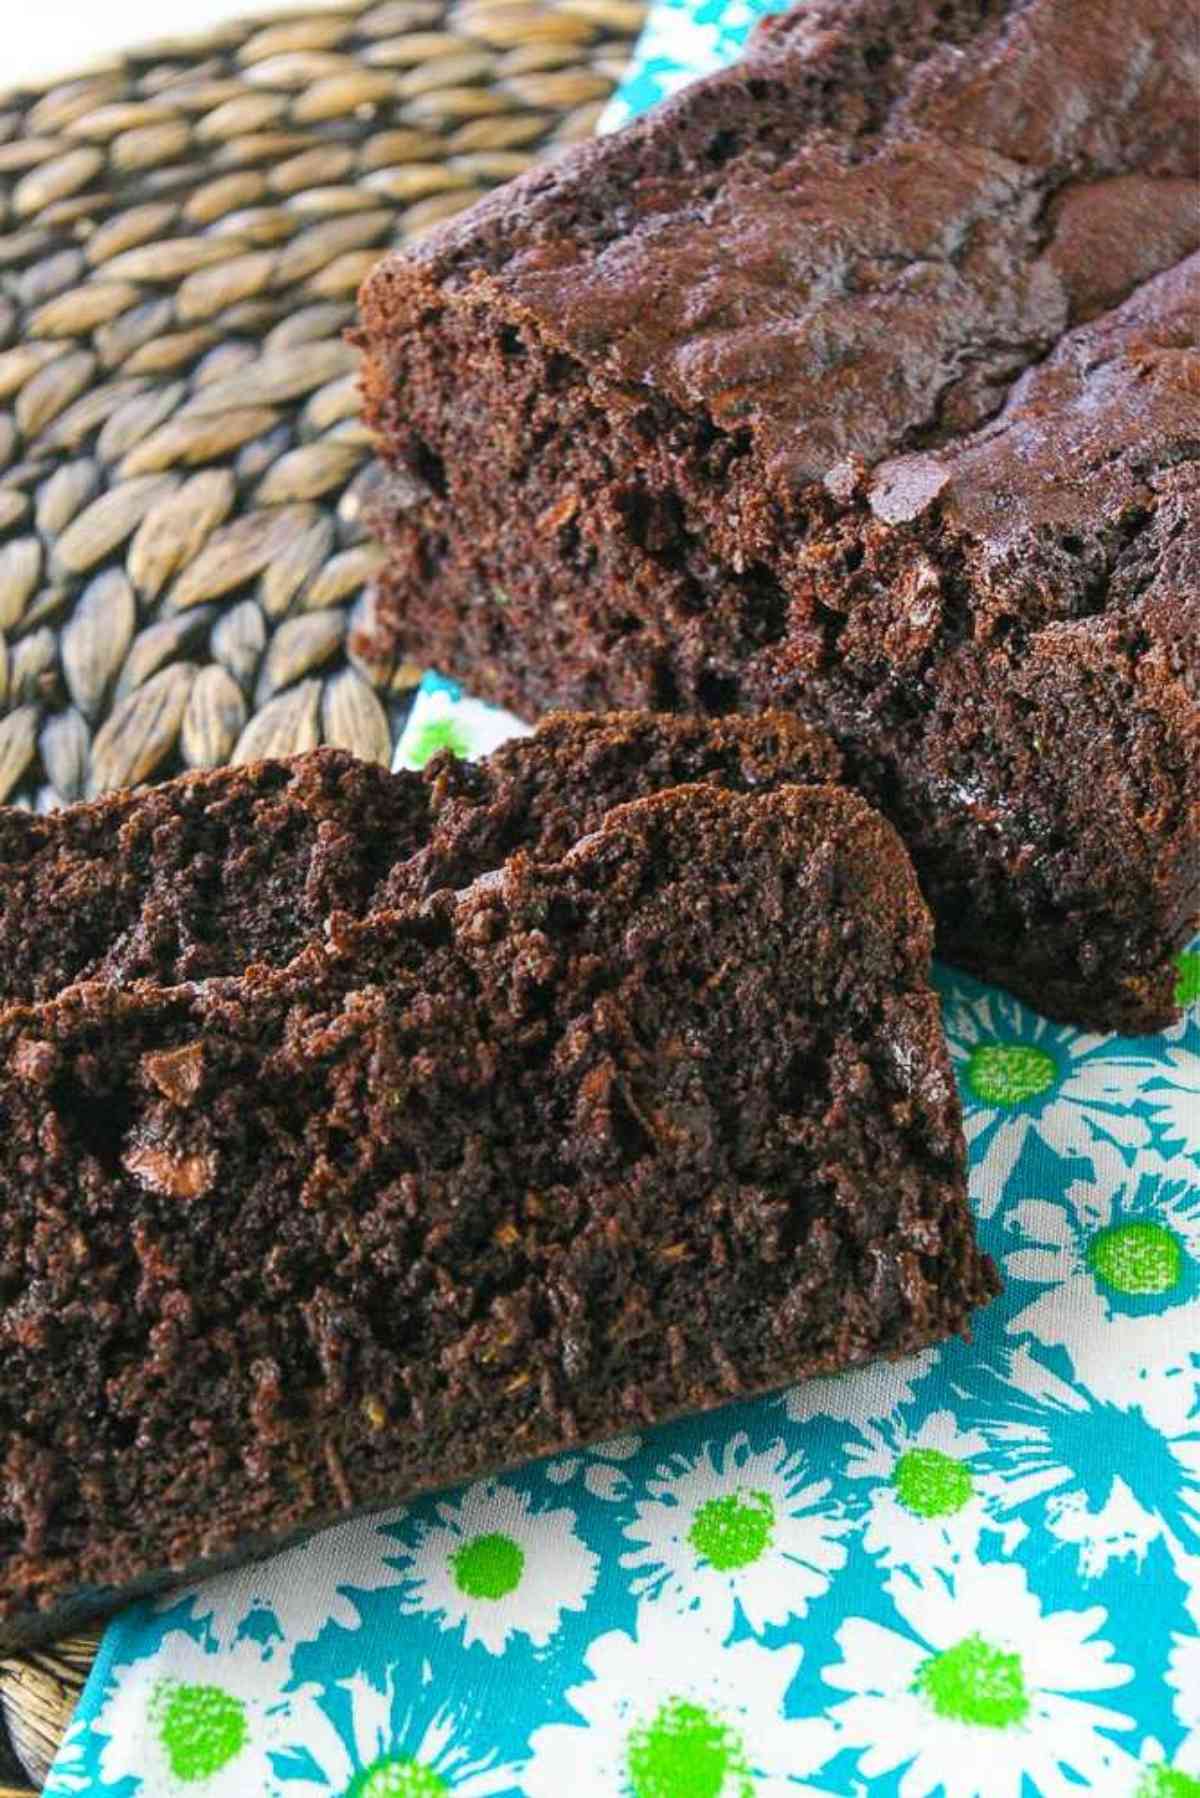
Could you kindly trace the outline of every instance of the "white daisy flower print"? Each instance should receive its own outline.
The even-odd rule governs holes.
[[[435,1617],[443,1631],[461,1630],[464,1647],[479,1644],[492,1654],[501,1655],[515,1636],[522,1636],[536,1648],[544,1648],[557,1632],[564,1613],[582,1611],[595,1584],[600,1563],[575,1532],[575,1513],[567,1507],[535,1511],[528,1495],[500,1481],[488,1480],[466,1489],[458,1500],[441,1500],[436,1507],[437,1522],[415,1521],[416,1544],[396,1543],[406,1588],[400,1602],[402,1611]]]
[[[391,1669],[380,1688],[361,1673],[327,1688],[309,1684],[300,1690],[293,1707],[291,1736],[285,1748],[288,1798],[486,1798],[517,1792],[518,1768],[500,1763],[496,1752],[477,1743],[478,1723],[449,1708],[402,1701]]]
[[[1200,1167],[1178,1157],[1169,1163],[1151,1152],[1127,1161],[1111,1149],[1095,1154],[1095,1177],[1071,1180],[1059,1201],[1028,1199],[1016,1204],[1003,1221],[1011,1245],[1002,1255],[1003,1273],[1018,1306],[1006,1325],[1011,1334],[1031,1333],[1043,1344],[1065,1348],[1078,1377],[1092,1392],[1117,1404],[1141,1403],[1149,1412],[1184,1418],[1196,1405],[1200,1350]],[[1039,1290],[1022,1304],[1030,1285]]]
[[[436,676],[427,675],[422,681],[395,749],[393,770],[419,770],[439,752],[448,751],[461,759],[475,759],[488,754],[506,741],[531,734],[528,726],[511,714],[462,695],[455,685]]]
[[[1002,1479],[996,1504],[1005,1508],[1036,1508],[1040,1526],[1075,1551],[1079,1575],[1087,1580],[1105,1573],[1114,1562],[1142,1563],[1152,1543],[1161,1540],[1174,1560],[1200,1546],[1200,1438],[1195,1421],[1185,1420],[1175,1429],[1149,1417],[1140,1405],[1120,1406],[1093,1397],[1084,1386],[1062,1380],[1025,1344],[1008,1356],[1004,1375],[997,1374],[983,1389],[973,1407],[973,1423],[986,1440],[985,1465]]]
[[[912,1401],[919,1385],[936,1367],[940,1351],[935,1347],[892,1361],[881,1361],[833,1375],[821,1375],[808,1378],[785,1392],[781,1397],[789,1420],[799,1424],[818,1418],[859,1425],[887,1417],[897,1408]]]
[[[1188,1732],[1174,1759],[1175,1766],[1184,1769],[1194,1776],[1200,1776],[1200,1635],[1190,1633],[1186,1635],[1176,1634],[1172,1639],[1166,1682],[1173,1694],[1173,1706],[1177,1722]]]
[[[951,1574],[895,1572],[886,1584],[902,1622],[899,1630],[857,1617],[842,1624],[835,1635],[843,1659],[822,1670],[826,1683],[849,1696],[829,1708],[841,1745],[859,1750],[858,1773],[870,1781],[901,1770],[900,1798],[1019,1798],[1032,1787],[1043,1798],[1072,1798],[1081,1786],[1113,1792],[1112,1772],[1129,1758],[1107,1733],[1129,1730],[1132,1719],[1095,1699],[1130,1681],[1131,1668],[1113,1662],[1110,1645],[1097,1635],[1107,1618],[1103,1608],[1046,1613],[1014,1563],[961,1562]]]
[[[1005,994],[958,980],[943,983],[943,1017],[951,1055],[963,1100],[965,1130],[971,1153],[971,1192],[976,1208],[985,1219],[993,1213],[1031,1133],[1061,1155],[1090,1159],[1097,1144],[1116,1144],[1130,1150],[1147,1146],[1151,1135],[1149,1120],[1132,1109],[1134,1102],[1157,1103],[1146,1092],[1147,1082],[1163,1071],[1162,1057],[1120,1050],[1118,1038],[1086,1034],[1052,1025]]]
[[[1135,1798],[1195,1798],[1200,1789],[1200,1763],[1186,1745],[1179,1755],[1168,1758],[1160,1742],[1148,1737],[1142,1746],[1140,1757],[1132,1766],[1121,1790]]]
[[[621,1556],[621,1565],[633,1571],[632,1592],[690,1617],[722,1638],[730,1634],[739,1610],[754,1633],[803,1615],[845,1563],[847,1553],[841,1539],[852,1526],[828,1501],[832,1481],[813,1479],[804,1455],[780,1442],[756,1453],[741,1431],[722,1443],[707,1443],[694,1457],[677,1452],[646,1481],[649,1496],[639,1502],[624,1537],[639,1547]]]
[[[695,80],[699,76],[731,62],[753,23],[771,8],[768,0],[719,0],[718,4],[697,6],[689,0],[660,0],[651,8],[633,64],[616,95],[609,102],[596,129],[610,133]]]
[[[254,1643],[244,1641],[221,1653],[210,1652],[184,1632],[170,1631],[157,1654],[117,1669],[114,1688],[96,1715],[95,1733],[107,1739],[99,1755],[102,1780],[113,1784],[130,1777],[142,1782],[137,1789],[161,1798],[275,1798],[281,1787],[270,1755],[280,1747],[286,1732],[289,1701],[281,1692],[279,1680]]]
[[[42,1790],[43,1798],[74,1798],[75,1794],[85,1792],[90,1782],[85,1763],[86,1741],[89,1731],[86,1721],[77,1717],[68,1727],[59,1746],[52,1769]]]
[[[624,1435],[594,1446],[583,1452],[560,1457],[544,1465],[545,1477],[554,1485],[567,1486],[578,1479],[589,1496],[607,1502],[619,1502],[627,1498],[631,1489],[629,1477],[624,1465],[639,1451],[640,1439],[637,1435]]]
[[[1200,1036],[1200,938],[1176,958],[1177,978],[1174,998],[1181,1009],[1179,1018],[1162,1033],[1167,1040],[1173,1042],[1181,1041],[1190,1036]]]
[[[898,1418],[864,1426],[862,1441],[845,1444],[847,1478],[863,1483],[867,1509],[863,1525],[863,1545],[884,1567],[948,1565],[976,1551],[983,1528],[991,1526],[1002,1534],[1006,1551],[1011,1551],[1028,1532],[1016,1519],[998,1520],[993,1507],[1002,1482],[982,1468],[979,1460],[987,1445],[979,1431],[960,1428],[952,1412],[943,1409],[927,1417],[913,1430]]]
[[[1157,1078],[1148,1083],[1141,1096],[1146,1105],[1153,1107],[1155,1124],[1159,1127],[1165,1147],[1200,1161],[1200,1055],[1185,1047],[1171,1045],[1160,1052],[1157,1062]]]
[[[750,1640],[727,1647],[662,1606],[641,1606],[634,1637],[615,1630],[593,1640],[584,1658],[591,1679],[565,1693],[580,1722],[548,1724],[534,1731],[520,1789],[531,1798],[675,1798],[686,1793],[704,1794],[704,1798],[803,1798],[812,1791],[798,1779],[836,1751],[833,1733],[824,1721],[789,1721],[782,1716],[783,1701],[802,1659],[799,1645],[770,1651]]]
[[[361,1627],[362,1617],[354,1594],[378,1591],[396,1585],[402,1576],[396,1570],[397,1540],[386,1531],[403,1519],[404,1511],[392,1511],[339,1524],[302,1543],[256,1564],[159,1599],[157,1609],[168,1610],[189,1601],[191,1620],[204,1622],[217,1644],[233,1644],[250,1615],[266,1610],[272,1614],[287,1653],[293,1645],[314,1639],[329,1621],[349,1631]]]

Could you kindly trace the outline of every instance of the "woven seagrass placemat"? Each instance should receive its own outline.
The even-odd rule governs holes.
[[[181,771],[335,743],[380,761],[388,760],[418,669],[374,662],[362,639],[378,560],[363,514],[380,475],[357,411],[354,354],[343,341],[360,279],[378,255],[593,129],[643,22],[640,0],[350,0],[335,10],[230,24],[196,41],[159,43],[53,89],[0,92],[0,802],[44,808]],[[0,1665],[0,1778],[42,1779],[95,1649],[87,1636]]]

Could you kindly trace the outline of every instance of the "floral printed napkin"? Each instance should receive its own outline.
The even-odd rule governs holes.
[[[713,72],[734,60],[753,26],[766,15],[787,10],[796,0],[655,0],[629,72],[606,109],[599,129],[615,130],[699,76]]]
[[[966,977],[941,973],[946,1027],[965,1105],[974,1207],[1007,1286],[963,1342],[553,1460],[334,1529],[263,1564],[126,1612],[110,1629],[47,1790],[64,1798],[780,1798],[868,1793],[898,1798],[1200,1798],[1200,942],[1178,960],[1183,1021],[1159,1040],[1122,1040],[1063,1029]],[[753,16],[747,2],[661,3],[619,107],[637,108],[732,49]],[[441,747],[477,755],[520,726],[430,676],[418,696],[397,759],[416,767]]]

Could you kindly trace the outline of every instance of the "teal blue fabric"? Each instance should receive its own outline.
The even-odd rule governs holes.
[[[1092,1036],[1050,1024],[1003,994],[947,971],[939,973],[947,1035],[963,1098],[979,1232],[1005,1275],[1005,1294],[979,1318],[975,1338],[551,1461],[344,1526],[263,1565],[131,1610],[111,1625],[48,1791],[122,1798],[486,1798],[773,1798],[870,1792],[893,1798],[1200,1798],[1200,942],[1178,960],[1182,1020],[1154,1041]],[[755,8],[661,4],[617,110],[646,106],[691,69],[732,53]],[[416,766],[441,746],[478,754],[516,726],[430,676],[415,704],[398,760]]]
[[[646,111],[700,75],[710,73],[735,59],[753,26],[766,15],[787,10],[794,0],[654,0],[635,58],[626,77],[607,108],[601,129],[614,129]]]

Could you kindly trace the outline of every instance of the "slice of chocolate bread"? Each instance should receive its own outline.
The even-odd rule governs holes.
[[[465,764],[443,754],[422,773],[389,773],[331,748],[293,759],[187,776],[141,793],[113,795],[44,816],[0,808],[0,1002],[46,998],[77,980],[149,978],[167,984],[240,972],[254,962],[280,966],[319,936],[333,911],[357,914],[447,885],[465,885],[520,846],[552,859],[598,823],[613,805],[685,782],[705,780],[736,789],[836,780],[842,764],[829,738],[788,715],[717,722],[629,714],[550,717],[533,737],[504,745],[482,764]]]
[[[469,763],[442,756],[426,770],[430,816],[428,842],[419,853],[397,863],[376,892],[376,906],[426,896],[441,887],[464,887],[521,848],[543,862],[563,856],[580,837],[597,828],[613,806],[681,785],[703,783],[735,791],[767,791],[780,785],[837,783],[843,761],[827,734],[780,710],[751,717],[710,719],[643,712],[548,714],[531,737],[506,743],[481,762]]]
[[[946,953],[1058,1014],[1099,1026],[1150,1030],[1172,1016],[1173,958],[1200,909],[1200,296],[1199,48],[1194,7],[1148,0],[811,0],[761,31],[741,65],[696,84],[624,132],[539,169],[377,268],[362,293],[366,406],[398,478],[379,525],[393,553],[381,617],[406,654],[428,660],[530,716],[546,704],[639,705],[718,712],[785,703],[833,730],[855,779],[907,838]]]
[[[155,979],[165,984],[239,971],[254,962],[282,964],[319,933],[333,910],[362,911],[398,854],[409,854],[428,838],[428,791],[421,779],[404,780],[339,750],[323,749],[301,757],[191,774],[142,791],[115,793],[44,815],[0,808],[0,1001],[45,998],[80,978]]]
[[[932,930],[896,835],[860,798],[831,787],[783,788],[761,797],[692,786],[621,807],[556,865],[519,856],[465,890],[340,927],[287,968],[167,990],[88,985],[0,1018],[0,1648],[61,1628],[70,1616],[265,1548],[345,1512],[815,1373],[909,1351],[959,1330],[997,1284],[972,1235],[959,1108],[928,973]]]

